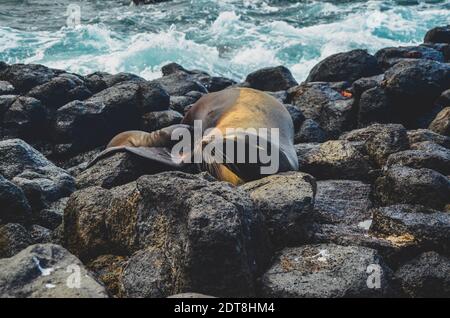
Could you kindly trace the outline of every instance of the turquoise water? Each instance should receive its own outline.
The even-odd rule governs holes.
[[[188,68],[202,69],[214,74],[241,80],[250,72],[262,67],[282,64],[289,67],[298,81],[302,81],[315,63],[331,54],[357,48],[366,48],[373,53],[382,47],[415,44],[421,42],[426,31],[434,26],[450,24],[450,1],[429,0],[425,1],[304,1],[282,0],[176,0],[161,4],[135,7],[127,0],[86,0],[82,1],[58,0],[0,0],[0,60],[12,63],[38,63],[83,74],[99,70],[114,73],[123,71],[135,73],[149,79],[160,77],[160,67],[169,62],[177,62]],[[70,27],[66,26],[68,4],[78,4],[81,9],[81,25]]]

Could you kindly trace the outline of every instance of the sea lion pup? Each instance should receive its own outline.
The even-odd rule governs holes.
[[[220,180],[227,181],[236,185],[260,178],[267,174],[293,170],[298,170],[298,159],[293,145],[294,131],[293,123],[290,115],[285,107],[273,97],[261,91],[248,88],[229,88],[221,91],[205,95],[196,102],[186,114],[180,125],[174,125],[152,133],[148,133],[136,131],[125,132],[118,135],[109,143],[107,149],[96,158],[93,163],[111,152],[128,151],[144,157],[176,167],[182,167],[183,163],[179,161],[179,157],[175,159],[171,151],[174,142],[169,136],[179,127],[193,127],[200,122],[202,137],[194,141],[190,153],[183,153],[183,157],[192,158],[201,153],[200,157],[211,160],[202,161],[201,168],[206,170]],[[214,149],[223,160],[215,160],[205,155],[205,147],[223,144],[222,151],[219,147]],[[266,160],[268,155],[277,159],[275,170],[265,174],[264,168],[268,168],[272,163]],[[234,144],[233,152],[224,144]],[[250,157],[252,153],[257,153],[256,157]],[[244,158],[240,155],[244,149]],[[216,138],[219,133],[222,139]],[[242,144],[245,148],[237,148]],[[270,133],[276,131],[274,135]]]

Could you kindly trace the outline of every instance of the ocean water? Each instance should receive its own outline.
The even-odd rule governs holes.
[[[130,5],[131,0],[0,0],[0,59],[9,63],[38,63],[83,74],[95,71],[118,72],[131,72],[148,79],[160,77],[160,67],[169,62],[177,62],[188,68],[205,70],[212,74],[229,77],[239,81],[249,73],[260,68],[282,64],[288,67],[298,81],[304,80],[312,67],[320,60],[332,54],[356,48],[365,48],[372,53],[383,47],[416,44],[422,42],[425,32],[434,26],[450,24],[450,0],[353,1],[349,0],[328,1],[258,0],[177,0],[154,5],[140,6]],[[80,25],[67,25],[69,5],[78,5],[80,9]]]

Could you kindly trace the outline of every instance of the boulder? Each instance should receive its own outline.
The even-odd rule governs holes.
[[[123,256],[109,255],[101,255],[86,266],[94,273],[96,278],[103,283],[108,292],[109,296],[121,298],[124,297],[124,288],[122,284],[122,274],[128,258]]]
[[[0,225],[0,258],[11,257],[19,252],[28,246],[34,243],[32,238],[30,234],[26,228],[22,225],[17,223],[7,223],[9,224]]]
[[[360,181],[348,180],[326,180],[317,182],[317,192],[314,207],[314,216],[320,223],[347,224],[357,224],[371,219],[371,215],[369,211],[372,205],[370,198],[371,192],[371,185]]]
[[[286,67],[282,66],[275,67],[270,67],[261,69],[254,72],[248,75],[245,81],[248,85],[248,87],[264,91],[269,91],[274,92],[279,91],[286,90],[297,85],[299,85],[291,73]]]
[[[439,134],[436,133],[430,130],[424,129],[420,129],[416,130],[411,130],[407,132],[409,143],[412,144],[427,141],[440,145],[446,148],[450,149],[450,137]]]
[[[430,124],[428,128],[430,130],[439,134],[444,135],[448,137],[450,137],[450,106],[445,108],[440,112],[438,114],[435,118]]]
[[[16,138],[21,138],[30,141],[37,141],[49,138],[50,121],[48,112],[44,105],[37,99],[30,97],[18,97],[5,111],[3,118],[4,134],[9,137]]]
[[[299,156],[300,170],[309,173],[319,179],[339,179],[362,180],[367,179],[371,169],[371,165],[365,156],[355,147],[351,143],[346,141],[332,140],[324,143],[305,152]]]
[[[374,88],[378,86],[381,86],[381,84],[384,78],[384,74],[378,74],[380,75],[376,75],[368,77],[364,77],[357,80],[352,84],[351,91],[355,97],[355,98],[359,99],[362,94],[363,93],[368,90]]]
[[[9,95],[14,93],[15,91],[15,90],[14,86],[10,83],[6,81],[0,81],[0,95]]]
[[[176,111],[172,110],[167,110],[163,111],[150,112],[143,115],[143,120],[144,122],[143,127],[145,131],[153,131],[157,130],[176,124],[180,123],[184,116],[180,113]]]
[[[387,123],[392,122],[392,118],[393,108],[392,103],[389,97],[383,88],[377,86],[373,88],[366,90],[361,96],[359,102],[358,114],[357,117],[358,127],[365,127],[371,124],[376,123]]]
[[[49,207],[38,212],[33,215],[33,222],[44,227],[49,229],[54,230],[62,224],[64,210],[67,204],[69,197],[64,197],[55,202],[51,203]]]
[[[192,175],[179,172],[166,172],[150,176],[142,176],[135,182],[108,190],[97,187],[88,188],[74,193],[71,197],[65,210],[64,219],[64,236],[66,247],[84,260],[93,259],[104,254],[123,255],[131,255],[141,250],[155,249],[164,254],[164,263],[160,266],[170,266],[172,273],[171,286],[177,287],[163,296],[195,289],[203,293],[224,296],[248,296],[254,294],[254,278],[265,265],[270,255],[270,247],[267,234],[259,212],[254,209],[252,201],[244,190],[236,188],[225,182],[217,182],[206,175]],[[140,278],[153,286],[153,279]],[[140,289],[147,293],[150,287]]]
[[[427,126],[432,118],[428,119],[434,111],[434,103],[444,90],[450,88],[450,65],[430,60],[414,60],[410,61],[401,61],[385,72],[385,76],[384,87],[388,95],[392,98],[392,102],[395,106],[395,115],[394,120],[404,124],[408,127],[417,128],[423,128]]]
[[[386,165],[390,167],[398,165],[405,166],[418,169],[423,168],[433,169],[445,175],[450,175],[450,149],[429,142],[415,143],[410,147],[413,149],[398,152],[389,156]]]
[[[364,146],[364,153],[368,154],[373,162],[378,166],[381,167],[385,164],[387,159],[391,154],[408,149],[409,147],[409,141],[406,129],[400,124],[374,124],[364,128],[352,131],[342,135],[339,139],[351,142],[363,142]]]
[[[299,129],[295,134],[294,139],[294,144],[301,143],[322,143],[328,140],[328,135],[320,126],[317,122],[311,119],[304,120]]]
[[[446,43],[450,44],[450,25],[445,26],[433,28],[427,32],[424,38],[424,42],[427,43]]]
[[[31,238],[33,242],[33,244],[40,244],[51,243],[52,239],[52,232],[51,230],[39,225],[35,224],[30,227],[29,232]]]
[[[328,83],[307,83],[295,87],[289,90],[290,99],[293,104],[300,109],[306,118],[315,120],[331,137],[336,137],[345,131],[353,129],[356,123],[354,104],[354,98],[344,96],[342,91]]]
[[[245,184],[240,187],[249,193],[251,199],[264,217],[272,242],[279,247],[292,246],[303,242],[308,236],[305,225],[312,219],[312,215],[316,186],[314,178],[309,175],[299,172],[289,172],[270,176],[254,181]],[[283,235],[279,235],[282,231]]]
[[[0,69],[0,80],[7,81],[13,85],[18,93],[25,94],[34,87],[45,83],[64,72],[60,70],[51,69],[46,67],[42,65],[34,64],[15,64],[11,65],[8,65]]]
[[[261,279],[263,297],[318,298],[367,297],[376,297],[385,296],[389,293],[391,271],[384,265],[383,261],[376,251],[369,248],[357,246],[343,246],[332,244],[320,244],[316,245],[306,245],[301,247],[284,249],[276,259],[272,266]]]
[[[298,108],[293,105],[289,104],[285,104],[284,106],[285,106],[291,116],[294,126],[294,131],[298,131],[305,120],[305,118],[303,114]]]
[[[375,55],[380,66],[385,70],[386,70],[393,66],[399,62],[407,60],[418,59],[422,59],[433,60],[439,62],[445,62],[444,56],[441,52],[430,47],[422,46],[414,46],[410,47],[392,47],[384,48],[378,51]]]
[[[61,74],[60,76],[56,77],[45,83],[35,87],[28,92],[27,96],[35,98],[39,100],[50,109],[55,110],[73,100],[83,100],[89,98],[93,93],[88,89],[83,81],[77,76],[70,74]]]
[[[311,70],[306,81],[311,82],[323,81],[326,82],[335,82],[344,81],[353,82],[363,77],[368,77],[382,73],[382,72],[375,57],[367,53],[367,51],[360,49],[332,55],[322,61]]]
[[[142,114],[153,111],[167,110],[169,106],[169,98],[165,91],[156,83],[129,81],[120,83],[106,89],[84,101],[74,101],[58,109],[56,114],[55,133],[55,138],[58,145],[57,150],[58,154],[74,154],[95,148],[108,142],[117,134],[124,131],[142,129]]]
[[[24,223],[30,220],[31,216],[31,209],[29,204],[22,189],[18,187],[14,184],[5,179],[1,174],[0,176],[0,223],[4,223],[15,222]]]
[[[22,189],[33,210],[38,211],[48,206],[59,199],[69,195],[75,190],[75,180],[64,169],[59,168],[49,161],[40,153],[23,141],[19,139],[12,139],[10,140],[0,141],[0,174]]]
[[[395,239],[402,239],[405,241],[415,242],[418,246],[417,250],[430,250],[441,251],[445,253],[450,253],[450,214],[445,212],[440,212],[423,206],[403,204],[373,209],[373,219],[370,230],[373,235],[381,237],[390,237],[391,240]]]
[[[405,204],[418,204],[437,209],[443,209],[445,205],[449,203],[450,197],[450,179],[447,177],[433,170],[424,168],[420,169],[416,169],[402,166],[393,166],[383,171],[383,174],[376,181],[374,185],[374,194],[376,201],[382,205]]]
[[[426,252],[405,264],[396,271],[394,275],[395,281],[403,296],[415,298],[421,298],[425,297],[436,298],[450,298],[450,259],[435,252]]]
[[[4,298],[8,297],[15,298],[106,298],[107,294],[103,286],[96,281],[92,275],[84,267],[78,259],[62,247],[54,244],[39,244],[30,246],[13,257],[5,259],[0,259],[0,269],[0,297]]]
[[[157,79],[156,79],[151,82],[160,84],[167,93],[171,96],[183,96],[192,91],[198,91],[196,92],[206,93],[208,92],[205,86],[198,81],[193,75],[183,72],[174,72]]]

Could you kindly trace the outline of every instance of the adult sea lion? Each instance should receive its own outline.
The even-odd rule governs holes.
[[[130,131],[122,133],[113,138],[106,148],[91,164],[113,152],[122,151],[127,151],[149,159],[164,163],[174,167],[180,167],[184,165],[180,158],[175,158],[171,152],[174,142],[171,138],[172,133],[179,128],[194,128],[200,121],[202,137],[194,142],[190,151],[183,153],[183,158],[192,157],[203,151],[205,147],[220,143],[244,144],[246,155],[243,161],[236,160],[239,155],[239,150],[230,152],[228,148],[218,155],[224,159],[202,163],[202,167],[221,180],[230,182],[236,185],[263,177],[265,173],[260,169],[271,165],[260,155],[265,151],[277,155],[277,167],[272,173],[294,170],[298,170],[298,159],[293,145],[294,127],[290,115],[284,106],[273,97],[261,91],[248,88],[231,88],[208,94],[199,99],[186,114],[180,125],[173,125],[154,132]],[[249,160],[249,154],[253,151],[258,153],[256,160]],[[217,141],[217,133],[224,138]],[[263,134],[265,130],[269,131],[267,135]]]

